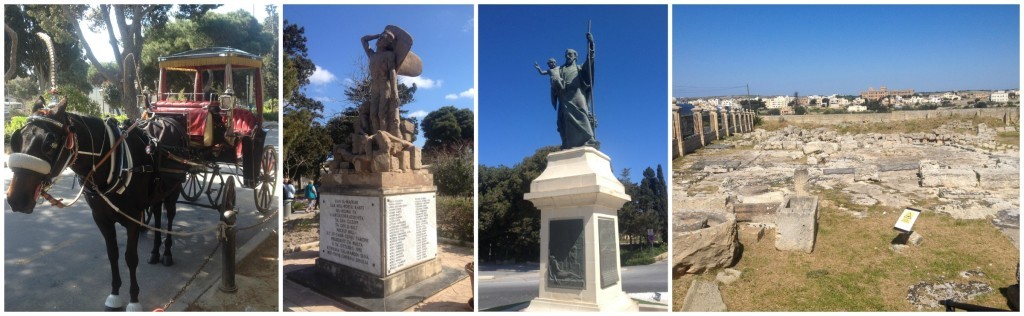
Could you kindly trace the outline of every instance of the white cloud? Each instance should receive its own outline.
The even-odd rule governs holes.
[[[429,113],[423,110],[418,110],[408,114],[409,117],[423,118],[424,117]]]
[[[443,80],[436,80],[428,78],[424,76],[414,77],[399,76],[400,83],[404,84],[411,87],[414,83],[419,89],[430,89],[434,88],[441,87],[443,83]]]
[[[343,101],[327,96],[315,96],[317,97],[312,97],[312,99],[319,101],[323,103],[340,103]]]
[[[473,99],[476,97],[476,92],[475,88],[471,88],[457,94],[449,94],[445,96],[446,99],[451,100],[455,100],[460,98],[464,98]]]
[[[317,65],[314,72],[309,78],[310,83],[314,85],[321,85],[329,83],[336,79],[335,75],[331,73],[327,70]]]

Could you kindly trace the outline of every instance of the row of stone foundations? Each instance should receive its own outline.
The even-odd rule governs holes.
[[[689,113],[683,113],[678,106],[673,106],[672,120],[673,142],[673,157],[679,157],[693,152],[715,141],[740,133],[744,133],[752,131],[754,127],[754,118],[758,115],[753,111],[744,109],[704,110],[695,107]]]

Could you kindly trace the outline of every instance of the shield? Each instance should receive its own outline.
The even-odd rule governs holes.
[[[409,51],[404,59],[399,66],[396,74],[409,77],[416,77],[422,74],[422,62],[418,55],[411,51]]]
[[[403,29],[394,25],[389,25],[384,29],[391,32],[395,36],[394,51],[396,58],[396,63],[398,65],[397,74],[405,76],[414,77],[419,76],[422,72],[422,60],[410,50],[413,44],[413,39],[411,35]]]

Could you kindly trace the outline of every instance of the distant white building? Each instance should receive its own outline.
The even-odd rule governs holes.
[[[905,101],[909,104],[922,104],[930,102],[925,98],[920,96],[913,96]]]
[[[771,109],[780,109],[784,107],[788,107],[789,100],[793,97],[782,96],[778,96],[773,98],[767,99],[765,100],[766,108]]]
[[[862,112],[867,111],[867,107],[862,105],[850,105],[852,106],[848,106],[846,109],[847,112]]]
[[[1010,93],[1001,90],[999,91],[993,92],[990,96],[990,101],[995,102],[1007,103],[1010,99]]]

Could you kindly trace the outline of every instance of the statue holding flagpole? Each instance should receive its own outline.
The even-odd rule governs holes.
[[[565,53],[565,63],[557,68],[557,75],[551,76],[551,87],[552,101],[558,113],[557,118],[557,126],[562,140],[561,149],[567,149],[585,146],[597,148],[599,144],[595,138],[596,120],[593,115],[594,58],[595,50],[594,41],[588,25],[586,36],[588,43],[588,51],[587,58],[582,65],[577,64],[577,52],[573,49],[567,49]]]

